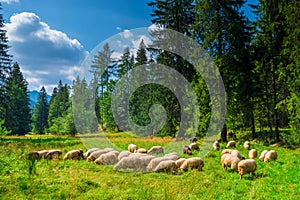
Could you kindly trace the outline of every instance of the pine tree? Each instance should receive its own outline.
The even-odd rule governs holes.
[[[38,134],[40,134],[45,133],[45,132],[48,127],[48,120],[49,108],[49,104],[47,99],[47,95],[46,91],[44,87],[42,87],[39,93],[38,97],[38,101],[34,109],[33,118],[33,131]]]
[[[14,63],[12,71],[9,74],[9,76],[5,86],[6,96],[5,100],[6,106],[5,119],[5,123],[6,127],[10,130],[12,134],[25,135],[30,129],[30,124],[31,118],[30,113],[30,109],[29,105],[30,101],[27,88],[28,84],[24,78],[20,70],[18,63]]]

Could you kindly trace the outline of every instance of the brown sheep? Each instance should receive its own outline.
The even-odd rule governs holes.
[[[49,150],[48,152],[44,157],[44,158],[52,160],[53,159],[57,159],[61,158],[62,152],[61,150],[57,149],[55,150]]]
[[[263,150],[265,151],[262,151],[260,155],[259,160],[264,161],[265,155],[266,155],[268,151],[267,150]]]
[[[270,160],[276,161],[278,156],[276,151],[274,150],[270,150],[272,151],[268,151],[265,156],[264,161],[265,162],[272,161]]]
[[[236,142],[234,141],[229,141],[226,146],[226,148],[228,148],[232,147],[236,148]]]
[[[236,157],[230,154],[224,154],[223,156],[222,154],[221,160],[222,166],[225,172],[227,169],[227,167],[232,167],[230,168],[234,171],[232,172],[236,172],[238,168],[238,163],[240,162],[239,158]]]
[[[215,150],[217,150],[218,151],[220,147],[220,145],[218,141],[215,141],[213,144],[214,151]]]
[[[247,140],[244,144],[244,149],[245,149],[249,150],[250,148],[250,142],[248,141]]]
[[[183,154],[191,155],[192,153],[192,151],[190,147],[188,146],[183,146],[182,149]]]
[[[191,143],[189,146],[191,150],[199,150],[199,147],[197,143]]]
[[[255,159],[257,156],[257,150],[255,149],[251,149],[249,152],[249,158],[251,159]]]
[[[40,157],[38,152],[36,151],[30,151],[29,153],[28,151],[27,158],[28,160],[32,161],[39,160],[39,156]]]
[[[81,149],[74,149],[76,150],[72,150],[66,153],[63,159],[66,160],[77,160],[84,159],[83,152]]]
[[[185,171],[187,171],[189,169],[198,169],[198,171],[202,171],[202,169],[204,165],[204,163],[202,159],[201,158],[193,157],[195,158],[190,158],[186,159],[180,167],[180,170]]]
[[[172,174],[177,173],[177,166],[175,162],[176,161],[170,160],[166,160],[161,162],[155,167],[156,168],[152,171],[157,172],[171,173]]]
[[[247,160],[243,160],[239,162],[238,167],[238,171],[240,175],[240,179],[242,179],[242,176],[249,173],[252,176],[257,168],[257,167],[256,163],[254,159],[245,159]]]
[[[164,153],[164,150],[162,146],[155,146],[151,147],[148,151],[148,154],[153,154],[151,153],[160,154]]]
[[[138,149],[136,145],[134,144],[129,144],[128,147],[128,151],[132,153],[133,153]]]

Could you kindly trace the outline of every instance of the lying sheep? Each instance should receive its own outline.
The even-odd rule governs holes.
[[[66,160],[70,159],[71,160],[77,160],[84,159],[83,152],[81,149],[74,149],[76,150],[72,150],[66,153],[63,159]]]
[[[250,142],[248,141],[246,141],[243,146],[245,147],[243,148],[249,150],[250,148]]]
[[[110,151],[110,152],[103,154],[94,161],[96,164],[101,165],[112,165],[117,163],[118,161],[118,153],[117,153],[114,151]]]
[[[251,149],[249,152],[249,158],[251,159],[255,159],[257,156],[257,150],[255,149]]]
[[[232,172],[236,172],[238,168],[238,164],[240,161],[240,159],[230,154],[225,154],[221,156],[221,160],[222,166],[225,172],[227,169],[227,167],[232,167],[230,168],[234,171]]]
[[[265,155],[266,155],[268,151],[267,150],[263,150],[265,151],[262,151],[260,155],[259,160],[264,161],[265,157]]]
[[[265,162],[272,161],[270,160],[276,161],[276,160],[278,156],[276,151],[274,150],[270,150],[272,151],[268,151],[265,156],[264,158],[264,162]]]
[[[153,148],[152,146],[148,152],[148,154],[154,154],[152,153],[159,154],[163,154],[164,152],[164,150],[162,146],[153,146]]]
[[[87,151],[87,152],[83,154],[84,159],[87,159],[90,155],[92,153],[96,151],[100,150],[102,149],[96,148],[92,148],[88,150]]]
[[[176,159],[175,164],[176,164],[179,169],[180,167],[184,162],[186,159],[187,158],[181,158],[177,160]]]
[[[240,175],[240,179],[242,179],[242,176],[249,173],[252,176],[257,168],[257,167],[256,163],[254,159],[245,159],[247,160],[243,160],[239,162],[238,167],[238,171]]]
[[[191,155],[192,153],[192,151],[190,147],[188,146],[183,146],[182,149],[183,154]]]
[[[31,161],[39,160],[39,156],[40,157],[38,152],[36,151],[31,151],[27,153],[27,159]]]
[[[245,159],[245,155],[244,157],[238,150],[233,150],[231,151],[231,155],[232,155],[240,159],[240,160],[244,160]]]
[[[157,172],[171,173],[172,174],[177,173],[177,170],[178,168],[175,162],[176,161],[170,160],[166,160],[161,162],[155,167],[156,168],[152,171]]]
[[[157,157],[159,158],[155,158],[151,160],[147,167],[147,171],[150,172],[151,172],[157,167],[159,163],[165,160],[171,160],[166,157]]]
[[[213,149],[218,151],[220,147],[220,145],[218,141],[215,141],[213,144]]]
[[[195,158],[190,158],[186,159],[180,167],[180,170],[185,171],[187,171],[189,169],[198,169],[198,171],[202,171],[202,169],[204,165],[204,163],[202,159],[201,158],[193,157]]]
[[[147,154],[147,150],[144,148],[140,148],[138,149],[133,153],[142,153]]]
[[[189,146],[191,150],[199,150],[199,147],[197,143],[191,143]]]
[[[236,148],[236,142],[234,141],[229,141],[226,146],[226,148],[228,148],[232,147]]]
[[[141,165],[141,161],[139,157],[123,157],[114,167],[115,170],[133,171],[140,171]]]
[[[120,160],[124,157],[128,157],[131,153],[128,151],[121,151],[118,156],[118,160]]]
[[[44,157],[46,159],[50,159],[50,160],[54,159],[58,159],[61,158],[62,152],[61,150],[57,149],[55,150],[49,150]]]
[[[132,153],[133,153],[137,150],[137,146],[134,144],[129,144],[128,147],[128,151]]]
[[[231,154],[232,150],[230,149],[224,149],[221,154],[223,155],[226,154]]]
[[[87,159],[88,162],[90,162],[94,161],[98,158],[103,154],[107,153],[109,151],[105,150],[99,150],[97,151],[96,151],[90,154],[90,155]]]

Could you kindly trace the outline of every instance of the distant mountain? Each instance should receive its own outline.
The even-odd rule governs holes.
[[[33,107],[37,104],[39,92],[35,90],[31,91],[29,91],[30,104],[30,108],[35,108]],[[51,96],[47,94],[48,103],[50,101],[51,97]]]

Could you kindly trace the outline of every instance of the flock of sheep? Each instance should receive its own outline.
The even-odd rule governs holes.
[[[154,146],[147,151],[145,148],[139,148],[134,144],[128,144],[128,150],[119,152],[112,148],[104,148],[106,149],[94,148],[88,149],[85,153],[80,149],[72,150],[66,153],[63,159],[79,160],[83,159],[89,162],[93,162],[99,165],[114,165],[114,170],[129,172],[162,172],[176,174],[178,170],[185,171],[189,169],[196,169],[201,172],[204,165],[203,161],[200,157],[182,158],[181,159],[179,154],[175,152],[164,154],[164,148],[161,146]],[[235,172],[238,171],[241,179],[244,174],[248,174],[252,175],[257,168],[256,161],[254,160],[257,156],[257,150],[252,148],[249,152],[249,159],[247,159],[237,150],[228,148],[236,147],[236,143],[233,141],[229,141],[222,153],[221,160],[222,166],[226,172],[228,166]],[[35,151],[28,152],[27,158],[32,161],[39,160],[43,158],[48,159],[59,159],[62,155],[62,151],[58,149]],[[259,160],[266,162],[268,161],[277,159],[277,153],[273,150],[269,151],[265,150],[260,155]],[[189,141],[193,142],[188,146],[182,146],[182,153],[185,154],[191,155],[193,150],[199,150],[199,146],[196,142],[196,138],[193,138]],[[214,141],[213,147],[215,150],[219,150],[220,146],[218,141]],[[248,150],[250,149],[250,142],[246,141],[243,147]]]

